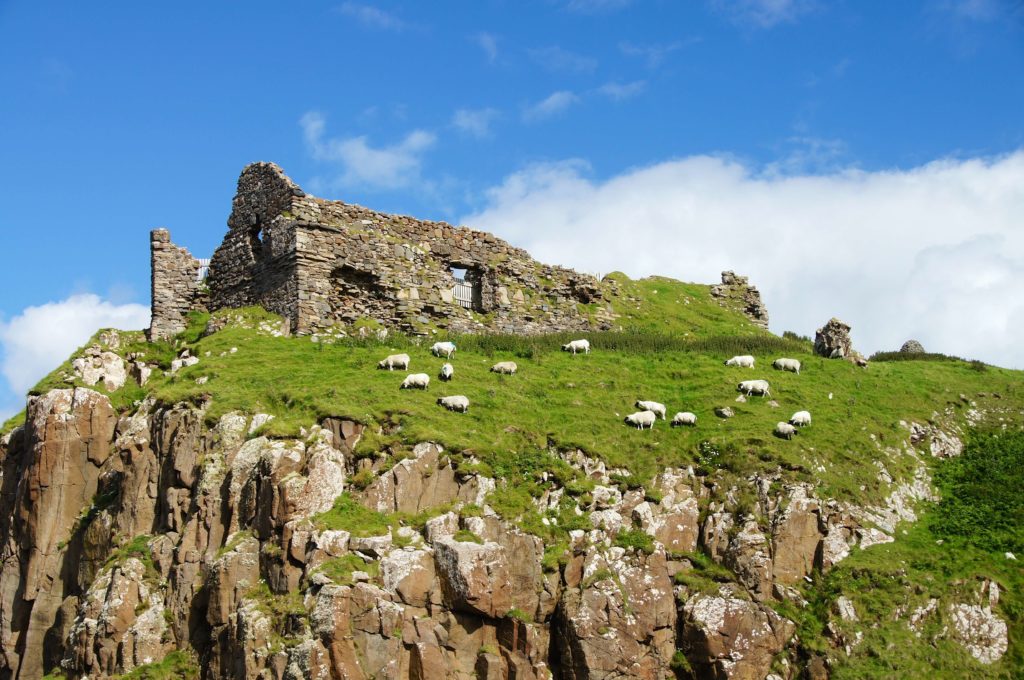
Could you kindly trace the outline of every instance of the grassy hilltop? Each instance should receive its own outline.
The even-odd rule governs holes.
[[[132,334],[120,353],[138,351],[165,370],[186,346],[201,361],[170,376],[157,369],[144,389],[130,383],[110,396],[122,410],[147,395],[165,403],[208,400],[207,418],[211,423],[230,410],[274,415],[261,434],[291,437],[328,416],[345,416],[369,425],[356,455],[401,459],[413,443],[439,441],[457,463],[507,481],[488,500],[498,512],[557,545],[580,520],[560,516],[559,530],[541,522],[529,500],[540,492],[540,472],[554,474],[572,494],[587,494],[594,484],[549,452],[576,447],[630,473],[622,485],[643,484],[664,467],[689,465],[752,498],[746,479],[755,472],[781,472],[783,480],[811,482],[818,495],[865,505],[878,503],[885,494],[876,460],[896,479],[908,479],[920,460],[901,451],[909,422],[963,421],[968,410],[996,413],[1010,429],[1019,431],[1024,407],[1023,373],[939,356],[900,361],[872,361],[867,369],[813,355],[810,340],[789,334],[783,339],[755,326],[730,303],[711,298],[708,287],[656,277],[635,282],[616,274],[618,292],[608,303],[618,316],[616,331],[589,333],[592,354],[572,356],[559,347],[574,336],[456,336],[455,380],[445,384],[436,377],[443,360],[430,355],[428,346],[445,334],[416,339],[392,333],[388,338],[274,337],[280,319],[259,309],[221,311],[235,320],[222,330],[202,337],[209,315],[195,315],[189,329],[172,342],[149,344]],[[1019,524],[1000,516],[1006,507],[983,510],[974,520],[990,525],[973,536],[941,528],[946,505],[893,544],[856,552],[828,577],[807,587],[808,609],[783,612],[800,623],[800,634],[809,648],[823,644],[824,612],[841,592],[852,591],[867,612],[893,605],[913,586],[942,597],[970,586],[982,575],[1002,581],[1012,640],[1020,636],[1024,618],[1024,578],[1014,565],[991,566],[998,552],[1021,541]],[[923,672],[930,660],[927,643],[885,621],[868,631],[867,644],[851,657],[847,677]],[[699,418],[696,427],[673,428],[660,419],[652,430],[637,431],[622,422],[638,398],[665,402],[669,420],[676,411],[691,410]],[[406,371],[377,370],[377,360],[400,351],[411,355],[410,371],[432,375],[428,390],[398,390]],[[814,422],[790,442],[772,436],[773,426],[799,410],[810,410]],[[1012,489],[1022,462],[1021,447],[1007,449],[1003,473],[988,476],[993,489]],[[770,380],[772,397],[736,402],[738,381],[757,378]],[[362,515],[345,499],[324,522],[387,522],[401,519]],[[472,402],[467,414],[450,413],[436,404],[438,396],[465,394]],[[773,370],[771,360],[785,355],[802,361],[801,375]],[[33,392],[66,386],[67,363],[43,380]],[[756,369],[723,366],[724,360],[736,354],[754,354]],[[518,362],[516,376],[490,374],[489,366],[504,359]],[[964,487],[948,474],[940,479],[947,497],[955,499]],[[1002,537],[980,546],[977,538],[990,529]],[[730,406],[736,416],[722,420],[713,409]],[[1021,661],[1020,646],[1012,642],[1008,660]],[[960,658],[941,645],[936,654]],[[999,671],[977,667],[978,677]]]

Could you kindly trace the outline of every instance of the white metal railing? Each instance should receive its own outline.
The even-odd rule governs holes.
[[[211,260],[208,258],[197,259],[199,264],[199,268],[197,274],[197,281],[205,281],[209,274],[209,269]]]
[[[471,310],[473,306],[473,285],[463,279],[456,278],[453,293],[456,303]]]

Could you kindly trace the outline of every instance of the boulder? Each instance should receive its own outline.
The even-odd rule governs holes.
[[[909,354],[916,354],[925,353],[925,350],[923,346],[918,340],[910,339],[905,342],[901,347],[899,351],[900,353]]]
[[[724,588],[718,595],[699,594],[689,599],[683,607],[682,649],[699,677],[727,678],[731,680],[762,680],[770,671],[773,657],[781,651],[795,631],[795,624],[766,607],[734,596]]]
[[[513,607],[508,559],[502,546],[493,542],[477,543],[456,540],[452,537],[444,537],[434,542],[436,568],[440,577],[446,604],[454,610],[475,613],[492,618],[504,617]]]
[[[125,362],[115,353],[101,350],[98,346],[93,346],[85,350],[83,357],[76,358],[72,362],[72,370],[86,385],[93,386],[102,381],[107,391],[114,391],[123,386],[127,377]]]

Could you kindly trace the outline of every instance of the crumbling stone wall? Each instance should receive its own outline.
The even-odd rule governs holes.
[[[711,287],[711,295],[724,301],[731,301],[738,305],[741,311],[756,325],[767,330],[769,323],[768,311],[757,288],[749,284],[748,277],[738,275],[731,271],[723,271],[721,275],[721,283]]]
[[[206,307],[207,301],[205,286],[199,279],[200,262],[185,249],[171,243],[169,231],[161,228],[151,231],[151,323],[148,333],[150,340],[164,339],[172,337],[186,328],[188,313],[193,310],[201,310]]]
[[[338,201],[328,201],[308,195],[273,163],[255,163],[245,168],[240,176],[227,236],[212,258],[209,279],[211,309],[258,305],[289,318],[294,332],[309,333],[334,325],[368,318],[414,333],[430,324],[458,332],[494,331],[524,333],[591,328],[592,315],[581,313],[578,306],[603,298],[603,285],[594,278],[565,268],[540,264],[525,252],[488,233],[446,224],[377,212]],[[474,287],[474,310],[460,307],[452,294],[456,282],[451,269],[466,269],[466,278]],[[612,317],[603,309],[592,316],[598,325],[608,325]]]

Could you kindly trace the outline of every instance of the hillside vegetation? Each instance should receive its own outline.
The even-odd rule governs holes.
[[[1008,428],[1010,436],[976,435],[963,458],[941,465],[929,458],[944,500],[891,544],[853,553],[842,565],[801,589],[810,604],[802,609],[780,603],[779,612],[797,622],[805,649],[824,648],[828,613],[841,593],[851,594],[863,621],[882,622],[873,626],[849,623],[847,633],[865,636],[837,677],[919,677],[929,668],[955,669],[963,654],[948,641],[929,629],[922,639],[903,622],[887,621],[894,609],[973,593],[983,578],[998,579],[1004,586],[1004,607],[1014,641],[1024,624],[1021,569],[1001,557],[1004,551],[1022,550],[1020,491],[1024,436],[1018,434],[1024,410],[1024,381],[1020,372],[934,355],[915,360],[872,361],[867,368],[814,356],[810,342],[792,334],[780,338],[755,326],[738,311],[711,298],[708,287],[660,278],[632,281],[615,274],[618,293],[609,303],[619,319],[616,330],[588,333],[593,352],[574,356],[559,348],[575,335],[416,337],[393,334],[378,340],[371,325],[366,337],[278,337],[281,319],[258,308],[216,313],[230,320],[222,330],[204,336],[210,315],[196,313],[188,330],[172,342],[147,344],[140,334],[125,334],[121,353],[138,352],[160,367],[143,389],[130,382],[109,396],[124,411],[147,396],[166,404],[184,401],[207,404],[205,416],[211,424],[231,410],[275,416],[255,434],[289,438],[330,416],[346,417],[368,425],[355,454],[398,461],[418,442],[438,441],[460,467],[505,481],[487,500],[500,514],[561,547],[566,530],[584,526],[586,519],[558,516],[557,529],[537,517],[530,500],[539,494],[543,473],[555,476],[574,495],[587,494],[594,485],[551,452],[577,448],[629,473],[617,478],[624,488],[645,484],[666,466],[691,467],[749,495],[747,479],[755,473],[780,473],[785,482],[809,482],[819,496],[866,505],[877,504],[885,489],[880,468],[895,480],[910,478],[923,459],[904,448],[910,423],[965,422],[968,412],[998,414],[987,426]],[[320,521],[323,526],[350,529],[422,522],[423,518],[391,517],[364,510],[346,494]],[[670,428],[668,419],[640,432],[622,422],[638,398],[666,403],[669,421],[676,411],[693,411],[698,419],[695,427]],[[455,378],[448,384],[436,377],[444,360],[430,355],[429,345],[444,338],[456,342]],[[790,441],[773,437],[774,426],[799,410],[810,410],[814,421]],[[758,377],[770,381],[772,395],[737,402],[737,382]],[[472,403],[467,414],[448,412],[435,403],[439,396],[465,394]],[[410,371],[379,370],[376,363],[390,353],[409,353]],[[69,363],[45,378],[32,392],[68,386]],[[427,390],[399,390],[407,372],[431,375]],[[773,370],[771,360],[785,356],[801,360],[801,374]],[[171,374],[170,363],[186,347],[200,362]],[[724,361],[735,354],[754,354],[755,369],[724,366]],[[516,361],[518,374],[506,377],[488,371],[495,362]],[[730,579],[729,570],[714,565],[708,582]],[[1015,642],[1008,657],[1016,668],[1022,657]],[[978,676],[1002,677],[1002,671],[977,668]],[[731,407],[734,417],[717,417],[716,407]],[[643,538],[621,533],[624,548]],[[704,558],[693,556],[698,573]]]

